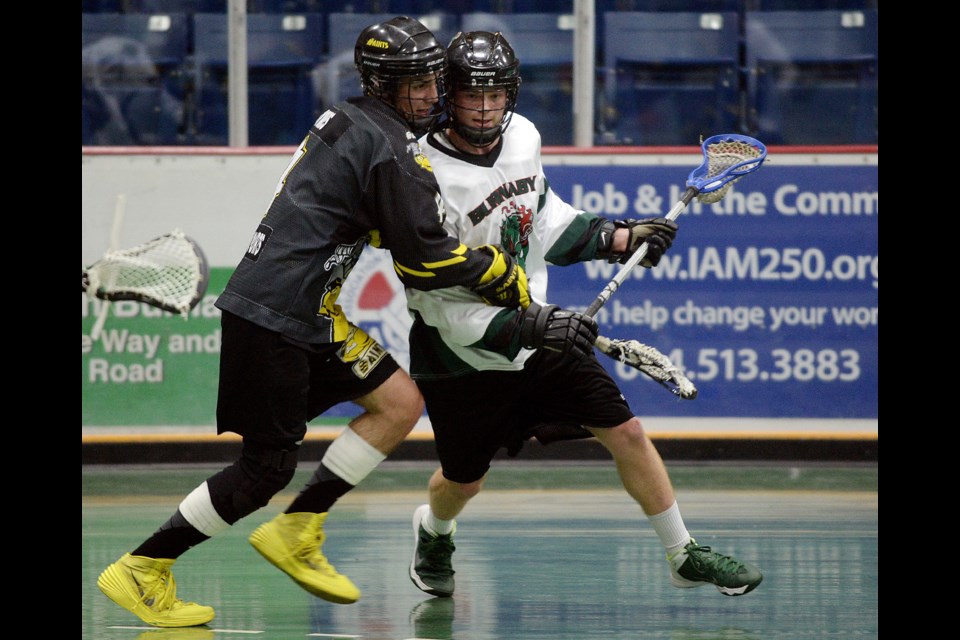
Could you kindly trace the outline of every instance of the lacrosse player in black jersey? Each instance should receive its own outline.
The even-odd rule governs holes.
[[[256,550],[306,590],[333,603],[353,603],[361,591],[330,564],[322,552],[325,519],[334,503],[359,483],[409,434],[424,410],[418,388],[384,348],[346,318],[336,299],[366,244],[390,250],[399,279],[411,290],[464,285],[492,306],[527,307],[526,277],[514,258],[493,246],[470,250],[443,230],[444,208],[431,167],[419,148],[418,139],[440,113],[446,74],[445,50],[426,27],[412,18],[398,17],[364,28],[354,50],[364,95],[331,106],[312,126],[279,181],[274,198],[216,306],[222,311],[222,343],[217,418],[218,433],[235,432],[244,437],[240,458],[193,490],[155,533],[100,574],[98,586],[110,598],[152,626],[171,627],[202,625],[214,619],[214,608],[179,599],[170,566],[185,552],[264,506],[292,480],[308,422],[339,403],[351,401],[363,410],[328,448],[315,474],[283,513],[259,527],[249,538]]]
[[[496,452],[503,447],[515,451],[531,436],[545,442],[573,437],[596,437],[612,455],[624,487],[650,521],[666,551],[671,582],[678,587],[716,586],[724,595],[741,595],[754,589],[763,579],[759,569],[696,543],[684,525],[667,470],[657,450],[613,380],[597,359],[590,342],[583,348],[549,338],[557,324],[566,332],[590,319],[546,304],[548,265],[567,265],[599,258],[624,263],[644,242],[649,250],[640,265],[654,268],[673,242],[678,227],[666,218],[615,221],[574,209],[551,191],[542,167],[540,134],[533,123],[514,111],[521,84],[518,59],[503,34],[477,31],[459,35],[447,46],[451,80],[446,123],[421,141],[446,199],[448,230],[470,246],[493,244],[516,256],[529,278],[531,304],[524,310],[491,308],[476,304],[462,287],[408,292],[407,299],[415,320],[410,334],[411,374],[423,393],[441,464],[429,482],[429,502],[416,509],[412,522],[416,549],[408,571],[415,586],[432,595],[450,596],[454,593],[453,544],[456,517],[481,488]],[[541,349],[530,337],[546,331]]]

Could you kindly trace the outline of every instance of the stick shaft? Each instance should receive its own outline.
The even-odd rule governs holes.
[[[638,249],[626,262],[585,311],[586,316],[593,317],[617,290],[629,275],[636,265],[640,263],[647,253],[648,246],[645,242]],[[673,222],[697,194],[699,190],[693,187],[688,187],[682,197],[672,208],[665,217]]]
[[[118,194],[116,202],[109,241],[108,252],[116,250],[119,246],[119,238],[125,212],[126,200],[126,194]],[[102,304],[94,325],[91,330],[91,340],[96,341],[100,338],[105,322],[109,314],[111,302],[105,299]]]

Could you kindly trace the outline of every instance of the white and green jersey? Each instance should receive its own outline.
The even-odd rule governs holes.
[[[531,297],[542,305],[546,303],[548,280],[547,264],[564,265],[595,259],[602,217],[576,210],[558,197],[549,186],[541,162],[541,136],[532,122],[516,113],[494,151],[482,156],[465,154],[455,149],[442,133],[432,132],[419,141],[439,183],[446,209],[445,229],[469,248],[492,244],[515,256],[526,271]],[[479,370],[520,370],[533,351],[520,348],[515,330],[519,311],[486,305],[471,290],[461,285],[429,291],[407,290],[408,307],[414,319],[410,337],[411,377],[422,379],[455,376]]]

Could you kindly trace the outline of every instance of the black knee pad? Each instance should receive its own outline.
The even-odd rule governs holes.
[[[232,524],[268,504],[271,498],[288,485],[293,478],[297,463],[297,449],[287,450],[270,449],[245,443],[240,459],[232,465],[210,478],[207,482],[213,505],[216,510],[228,523]]]

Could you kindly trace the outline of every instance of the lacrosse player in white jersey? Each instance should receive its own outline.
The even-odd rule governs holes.
[[[458,34],[447,48],[450,81],[445,120],[420,141],[439,183],[446,207],[445,228],[467,246],[495,245],[514,256],[527,272],[531,305],[525,310],[483,306],[462,286],[406,293],[413,321],[410,338],[411,372],[425,399],[441,465],[428,482],[429,502],[416,509],[413,518],[415,549],[408,575],[421,591],[446,598],[454,593],[453,551],[457,516],[480,490],[495,455],[502,446],[514,452],[533,436],[541,441],[594,436],[610,451],[625,489],[640,506],[665,548],[671,582],[676,587],[716,586],[726,596],[750,593],[763,580],[759,569],[696,543],[684,524],[665,465],[638,418],[632,412],[616,384],[597,359],[585,327],[592,319],[547,304],[547,265],[565,265],[596,259],[625,262],[642,243],[649,245],[642,266],[654,267],[673,242],[678,227],[664,218],[615,221],[574,209],[551,191],[541,163],[541,137],[533,123],[514,111],[521,82],[517,56],[502,34],[478,31]]]

